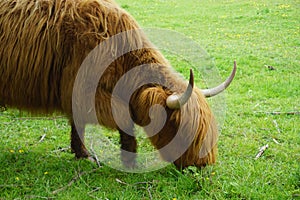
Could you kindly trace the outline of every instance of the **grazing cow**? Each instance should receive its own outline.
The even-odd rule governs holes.
[[[39,114],[47,114],[57,111],[64,113],[68,117],[71,127],[71,148],[77,158],[90,157],[84,143],[84,128],[86,124],[94,122],[84,118],[75,123],[74,118],[74,109],[85,107],[74,100],[74,87],[77,75],[82,64],[92,50],[100,44],[118,34],[139,29],[139,26],[132,16],[122,9],[113,0],[2,0],[0,4],[0,41],[2,48],[0,48],[0,101],[4,105]],[[205,97],[213,96],[224,90],[231,82],[235,74],[236,66],[227,80],[222,84],[213,89],[201,90],[193,86],[193,74],[191,70],[189,85],[178,75],[158,50],[154,48],[147,48],[153,46],[142,31],[135,34],[127,34],[123,42],[107,46],[106,53],[111,53],[135,44],[143,45],[145,48],[134,49],[117,58],[105,68],[97,85],[94,97],[94,106],[98,122],[102,125],[120,131],[121,157],[123,164],[127,167],[134,167],[137,144],[134,134],[134,124],[145,127],[152,121],[159,121],[160,117],[151,114],[151,109],[155,105],[159,105],[165,109],[165,122],[159,131],[152,127],[145,128],[146,132],[155,148],[159,150],[162,158],[175,164],[178,168],[182,168],[193,165],[199,167],[216,162],[217,147],[216,142],[218,133],[214,118]],[[171,86],[169,88],[159,84],[152,83],[144,84],[136,89],[131,96],[127,105],[121,94],[113,104],[118,110],[118,120],[115,119],[112,103],[112,95],[117,82],[128,72],[146,63],[149,72],[137,71],[140,75],[153,72],[162,83]],[[140,76],[135,76],[129,84],[140,83]],[[131,120],[125,114],[129,110]],[[122,121],[121,125],[116,121]],[[95,72],[99,69],[94,67]]]

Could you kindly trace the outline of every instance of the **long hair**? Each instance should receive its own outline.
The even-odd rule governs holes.
[[[0,48],[0,100],[6,105],[28,110],[32,112],[47,113],[57,110],[64,113],[72,119],[72,95],[75,79],[82,62],[93,49],[102,42],[119,33],[139,29],[137,22],[114,2],[110,0],[6,0],[0,2],[0,43],[4,48]],[[105,71],[98,84],[95,100],[98,119],[100,123],[111,128],[118,128],[113,116],[113,112],[111,108],[111,95],[114,87],[120,78],[131,69],[137,66],[150,63],[151,70],[159,72],[161,79],[173,87],[169,89],[158,85],[147,85],[140,88],[134,93],[130,101],[130,113],[135,123],[144,126],[149,122],[149,110],[154,104],[159,104],[165,107],[166,98],[174,92],[182,93],[186,87],[186,83],[181,76],[174,72],[166,60],[156,48],[142,48],[128,53],[116,59]],[[198,89],[194,89],[193,95],[186,105],[180,110],[167,109],[167,121],[161,131],[150,139],[154,146],[159,149],[174,138],[180,123],[183,122],[183,134],[181,138],[183,142],[192,140],[188,148],[180,158],[175,161],[175,165],[203,165],[214,162],[216,150],[215,143],[217,132],[213,117],[204,97]],[[153,47],[142,31],[135,35],[128,32],[122,44],[113,42],[105,51],[109,54],[114,54],[116,50],[121,50],[131,45],[141,45],[147,47]],[[168,152],[162,152],[162,156],[167,160],[171,160],[176,153]],[[125,111],[127,107],[121,99],[116,105]]]
[[[3,101],[11,106],[28,109],[32,111],[49,112],[56,109],[61,110],[64,105],[69,104],[70,99],[64,97],[71,97],[70,93],[77,71],[87,54],[101,42],[107,38],[120,32],[132,29],[139,27],[127,12],[123,11],[115,2],[108,0],[9,0],[0,2],[0,40],[1,44],[4,48],[0,48],[0,95]]]
[[[152,144],[158,149],[163,149],[160,153],[166,161],[172,161],[178,168],[183,167],[183,168],[191,165],[202,166],[209,164],[215,163],[217,152],[217,144],[218,132],[214,117],[204,97],[198,89],[194,89],[193,93],[189,101],[179,110],[171,110],[166,107],[166,99],[172,92],[160,87],[151,87],[144,90],[140,89],[140,94],[136,93],[136,98],[134,97],[134,102],[132,105],[133,115],[138,125],[145,126],[150,123],[151,120],[155,120],[154,124],[158,124],[160,119],[160,113],[154,113],[157,119],[150,118],[149,110],[154,105],[161,105],[167,109],[167,120],[163,127],[158,134],[150,137]],[[151,136],[155,130],[147,128],[146,131]],[[170,148],[164,149],[165,145],[169,145],[172,140],[174,143],[168,147]],[[179,137],[174,141],[175,137]]]

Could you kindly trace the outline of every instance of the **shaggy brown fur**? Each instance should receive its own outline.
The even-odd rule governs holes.
[[[70,120],[71,128],[71,146],[77,158],[88,157],[88,153],[84,145],[83,137],[85,124],[90,121],[82,121],[79,127],[74,125],[72,109],[72,95],[75,78],[81,64],[91,50],[103,41],[117,33],[140,28],[134,19],[111,0],[6,0],[0,2],[0,42],[2,46],[0,50],[0,96],[1,102],[8,106],[24,109],[36,113],[50,113],[54,111],[65,113]],[[175,136],[181,122],[184,131],[175,145],[165,151],[161,151],[162,157],[168,161],[173,161],[176,154],[185,143],[192,139],[192,142],[182,156],[173,163],[178,167],[183,167],[194,165],[201,167],[215,162],[216,158],[216,151],[217,129],[214,118],[206,101],[199,89],[195,88],[190,100],[179,110],[172,110],[166,107],[166,98],[174,92],[183,93],[187,84],[178,74],[174,73],[169,64],[159,52],[152,48],[144,48],[127,53],[112,63],[101,78],[96,91],[95,104],[98,120],[101,124],[110,128],[120,130],[121,148],[127,151],[136,152],[136,141],[134,137],[127,134],[129,132],[133,134],[133,124],[130,120],[124,119],[124,123],[126,127],[126,133],[119,128],[112,115],[111,102],[112,92],[118,80],[131,69],[142,64],[157,63],[150,69],[161,74],[160,78],[172,85],[172,90],[156,85],[151,84],[143,86],[134,93],[130,101],[130,112],[135,123],[145,127],[151,120],[148,114],[149,109],[153,105],[159,104],[166,108],[167,116],[167,121],[162,130],[156,135],[149,138],[156,148],[160,149],[170,142]],[[141,43],[148,47],[152,45],[142,33],[141,34],[128,39],[133,43]],[[127,156],[122,153],[122,162],[129,167],[134,166],[135,156]],[[121,112],[127,108],[122,99],[116,105]],[[112,45],[107,51],[113,51],[124,47]],[[150,135],[152,130],[145,130]]]

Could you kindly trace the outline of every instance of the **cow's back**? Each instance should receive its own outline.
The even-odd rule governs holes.
[[[88,1],[72,0],[18,0],[8,0],[0,2],[0,42],[2,47],[0,50],[0,100],[10,106],[36,111],[40,110],[48,112],[54,110],[61,109],[61,93],[72,93],[70,86],[61,87],[62,82],[71,83],[74,81],[76,72],[87,53],[97,45],[97,32],[102,30],[95,30],[94,26],[98,26],[102,23],[98,19],[102,12],[100,6],[101,2],[105,4],[109,1],[100,1],[92,0]],[[93,19],[87,17],[92,15],[98,24],[93,24]],[[66,80],[62,81],[63,75]]]

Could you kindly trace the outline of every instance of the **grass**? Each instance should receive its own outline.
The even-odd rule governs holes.
[[[138,174],[124,173],[105,166],[95,171],[95,164],[85,160],[76,161],[69,150],[65,151],[58,150],[69,146],[69,127],[65,118],[43,119],[28,118],[29,114],[10,109],[0,113],[0,132],[1,136],[0,149],[0,199],[144,199],[296,199],[300,197],[300,115],[283,114],[292,111],[300,111],[300,97],[299,81],[300,73],[300,23],[299,16],[300,4],[299,0],[255,1],[234,1],[150,0],[140,1],[118,0],[121,5],[132,14],[143,27],[166,28],[183,34],[197,42],[213,59],[222,77],[228,76],[234,59],[238,64],[238,74],[226,94],[227,106],[226,120],[219,138],[219,154],[217,164],[201,170],[191,168],[183,173],[170,166],[153,172]],[[179,72],[185,72],[188,66],[174,59],[172,55],[166,55]],[[269,143],[269,148],[258,161],[254,159],[260,147]],[[84,173],[68,187],[68,183],[79,173]],[[43,134],[47,134],[43,142],[38,142]],[[281,115],[272,115],[271,112],[281,112]],[[271,66],[276,69],[272,70],[266,66]]]

